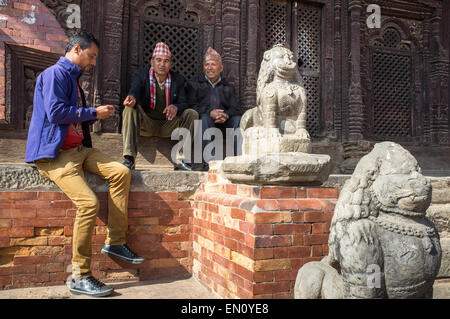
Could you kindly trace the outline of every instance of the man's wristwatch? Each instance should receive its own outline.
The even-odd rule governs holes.
[[[94,111],[93,114],[97,119],[97,111]]]

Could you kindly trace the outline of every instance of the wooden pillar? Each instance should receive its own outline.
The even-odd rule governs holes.
[[[348,127],[349,139],[351,141],[357,141],[363,139],[363,129],[364,107],[362,99],[360,62],[361,48],[360,25],[362,5],[360,0],[350,0],[348,9],[350,13],[351,34],[350,43],[351,47],[350,51],[351,57],[351,63],[350,76],[351,80],[349,92],[349,113]]]

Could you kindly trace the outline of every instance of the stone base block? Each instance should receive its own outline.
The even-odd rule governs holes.
[[[304,183],[320,184],[327,180],[331,171],[330,155],[289,152],[291,153],[272,154],[268,154],[257,156],[246,155],[233,157],[227,157],[223,162],[221,168],[223,176],[232,182],[265,185],[284,185]]]

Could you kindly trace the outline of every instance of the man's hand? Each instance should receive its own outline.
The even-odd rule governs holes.
[[[167,119],[167,120],[171,121],[172,120],[176,117],[178,111],[177,107],[173,105],[169,105],[163,110],[163,114],[165,114]]]
[[[219,124],[225,123],[228,119],[228,115],[226,114],[224,110],[220,109],[215,109],[210,112],[210,116],[214,122],[214,123]]]
[[[97,115],[97,119],[104,119],[108,118],[113,115],[114,115],[115,111],[115,109],[113,105],[103,105],[96,108]]]
[[[124,99],[123,105],[127,107],[134,107],[136,103],[136,101],[135,97],[134,97],[130,95],[128,95],[125,100]]]

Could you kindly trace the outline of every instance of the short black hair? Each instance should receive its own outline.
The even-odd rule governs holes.
[[[87,31],[82,30],[70,35],[65,51],[66,54],[72,49],[75,44],[79,44],[82,50],[84,50],[90,47],[92,43],[95,43],[98,48],[100,48],[100,44],[98,40],[95,38],[93,34]]]

